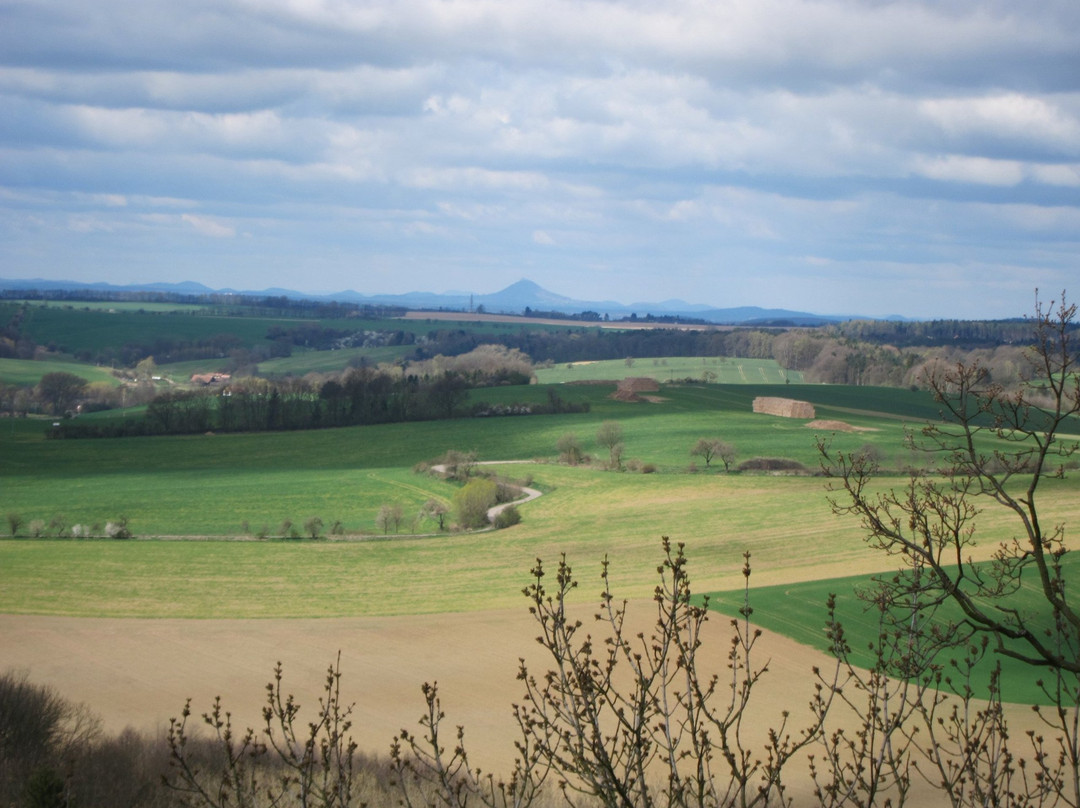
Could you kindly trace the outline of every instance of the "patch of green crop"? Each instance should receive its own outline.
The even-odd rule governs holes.
[[[594,380],[617,381],[630,377],[651,378],[661,382],[690,379],[713,383],[732,384],[785,384],[802,382],[802,372],[782,369],[775,360],[719,357],[664,357],[627,360],[606,360],[586,362],[574,362],[537,369],[536,373],[539,383],[570,383]]]
[[[276,358],[259,362],[258,370],[261,375],[272,376],[282,376],[286,375],[301,376],[307,373],[340,373],[352,364],[362,360],[371,365],[393,362],[411,355],[416,351],[415,345],[401,345],[370,348],[348,348],[337,350],[294,350],[291,356]]]
[[[113,386],[118,385],[119,381],[110,369],[66,360],[51,358],[43,360],[29,360],[6,358],[0,358],[0,383],[21,386],[35,386],[45,374],[55,372],[67,372],[85,379],[89,382],[103,382]]]
[[[264,341],[268,327],[284,322],[280,320],[244,317],[210,316],[200,313],[163,313],[98,310],[68,310],[54,306],[44,307],[28,307],[23,324],[24,333],[36,343],[55,347],[58,351],[72,354],[87,351],[93,354],[103,351],[120,349],[129,344],[153,346],[155,340],[182,341],[204,341],[220,335],[234,335],[245,345],[251,346]]]
[[[835,595],[836,617],[843,628],[853,665],[867,668],[875,664],[875,655],[869,648],[878,642],[881,625],[877,608],[858,596],[873,590],[872,576],[848,577],[764,587],[753,587],[749,593],[749,604],[753,610],[751,619],[756,624],[819,650],[829,651],[829,642],[825,635],[827,616],[826,603],[830,595]],[[1002,696],[1004,701],[1033,704],[1049,704],[1056,703],[1036,684],[1046,673],[1014,659],[991,652],[979,662],[969,683],[977,697],[988,692],[991,670],[1000,661]],[[1008,606],[1028,616],[1030,626],[1045,623],[1050,627],[1052,621],[1038,583],[1032,574],[1023,579],[1019,592],[1009,598]],[[746,601],[742,590],[709,593],[711,609],[736,617]],[[959,656],[954,652],[934,661],[941,666],[942,675],[951,679],[955,689],[964,685],[952,661]],[[942,625],[963,618],[959,608],[949,602],[936,614],[933,624]],[[1066,574],[1076,574],[1079,561],[1067,556],[1065,560]],[[1022,645],[1006,642],[1020,650]]]
[[[64,535],[70,536],[72,525],[96,526],[98,536],[107,522],[127,517],[132,530],[140,536],[239,537],[263,533],[271,536],[288,535],[290,530],[281,526],[287,521],[302,534],[306,520],[319,516],[328,531],[336,520],[351,534],[376,533],[376,515],[382,505],[401,505],[406,518],[405,532],[427,498],[448,500],[453,490],[445,483],[401,469],[323,470],[290,471],[282,469],[252,470],[242,474],[217,469],[164,471],[150,475],[116,469],[104,474],[66,477],[59,486],[31,476],[7,481],[2,499],[5,512],[18,512],[25,521],[24,531],[36,519],[47,525],[59,519]]]
[[[38,307],[57,308],[67,311],[104,311],[111,312],[198,313],[207,311],[210,307],[206,305],[163,302],[105,301],[81,301],[67,303],[53,302],[44,302],[40,300],[27,300],[9,299],[6,304],[18,306],[24,305]]]

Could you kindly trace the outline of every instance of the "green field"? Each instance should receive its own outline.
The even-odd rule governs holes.
[[[421,319],[322,319],[254,314],[247,310],[228,311],[213,307],[181,306],[166,304],[66,304],[32,302],[26,305],[26,315],[22,325],[25,335],[39,345],[50,346],[64,354],[87,350],[92,354],[121,348],[130,344],[153,346],[154,341],[204,341],[223,335],[233,335],[247,348],[267,344],[267,331],[274,326],[282,328],[312,327],[345,331],[381,331],[402,332],[419,337],[434,331],[468,329],[469,333],[498,335],[529,330],[572,330],[573,326],[485,322],[467,324]],[[5,323],[12,319],[20,308],[18,302],[0,301],[0,322]],[[304,372],[316,368],[295,364],[281,369],[273,368],[271,372]]]
[[[42,308],[58,308],[67,311],[104,311],[108,312],[137,313],[147,312],[156,313],[183,313],[188,314],[204,312],[208,309],[208,305],[165,302],[103,301],[81,301],[68,303],[56,302],[45,302],[38,300],[29,300],[9,299],[4,303],[18,306],[23,305]]]
[[[90,382],[103,382],[114,386],[120,384],[119,380],[113,373],[111,369],[55,358],[40,360],[0,358],[0,383],[21,386],[35,386],[46,373],[67,372],[78,376]]]
[[[647,377],[662,382],[691,379],[727,384],[797,384],[803,381],[801,372],[785,370],[774,360],[718,357],[666,357],[630,360],[606,360],[590,362],[574,362],[536,370],[539,383],[568,383],[595,380],[618,381],[628,377]]]
[[[843,627],[853,663],[868,668],[875,664],[875,655],[868,649],[877,641],[881,629],[877,611],[855,595],[857,591],[872,591],[873,582],[870,576],[853,576],[833,579],[754,588],[749,595],[754,621],[761,626],[823,651],[829,651],[829,642],[825,635],[826,603],[829,595],[836,595],[836,617]],[[996,662],[1002,665],[1003,700],[1021,703],[1054,703],[1037,683],[1039,676],[1033,676],[1031,666],[1007,657],[989,653],[975,668],[969,683],[975,693],[988,693],[990,672]],[[1009,606],[1028,616],[1028,625],[1053,624],[1037,581],[1032,573],[1024,580],[1018,592],[1009,598]],[[745,602],[745,593],[741,589],[709,593],[711,607],[727,615],[736,615]],[[943,675],[952,678],[957,689],[965,683],[951,663],[957,655],[953,652],[936,661],[943,666]],[[948,602],[934,618],[939,626],[947,620],[959,621],[963,617],[958,607]],[[1067,570],[1079,563],[1068,557]]]
[[[409,356],[415,352],[415,345],[402,345],[371,348],[348,348],[337,350],[314,351],[310,350],[294,350],[291,356],[271,359],[259,362],[258,366],[260,374],[271,376],[295,375],[300,376],[310,372],[321,373],[343,372],[352,362],[363,360],[370,364],[391,363]]]

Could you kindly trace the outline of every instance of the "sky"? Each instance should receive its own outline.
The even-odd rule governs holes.
[[[147,0],[0,0],[0,277],[128,283],[197,281],[213,288],[390,294],[414,291],[492,293],[524,278],[575,300],[632,302],[677,299],[720,307],[751,305],[833,314],[971,319],[1022,316],[1074,286],[1080,275],[1080,4],[1073,0],[821,0]]]

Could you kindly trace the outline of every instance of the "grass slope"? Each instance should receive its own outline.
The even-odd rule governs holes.
[[[831,594],[836,595],[836,615],[844,629],[854,664],[869,668],[876,660],[869,647],[878,641],[880,629],[877,611],[857,596],[857,592],[872,592],[873,582],[871,576],[853,576],[783,585],[751,588],[749,599],[754,623],[820,650],[829,651],[829,644],[825,636],[826,602]],[[999,660],[1002,667],[1002,692],[1004,701],[1049,704],[1056,703],[1037,683],[1043,674],[1033,673],[1032,666],[990,653],[975,669],[970,683],[975,693],[987,693],[991,669]],[[1028,616],[1030,624],[1050,623],[1043,597],[1032,574],[1025,577],[1017,594],[1010,597],[1009,606]],[[712,609],[735,617],[744,602],[744,592],[739,589],[709,594]],[[947,604],[936,617],[936,623],[961,619],[960,609]],[[947,655],[938,662],[943,666],[943,675],[952,679],[956,686],[960,686],[959,674]],[[1067,557],[1067,569],[1073,569],[1079,562]]]
[[[842,568],[862,551],[853,524],[839,530],[821,498],[820,479],[778,481],[762,478],[621,475],[585,469],[537,466],[534,477],[546,495],[522,508],[526,520],[507,531],[354,542],[304,541],[73,541],[12,539],[0,541],[0,612],[155,617],[301,617],[460,611],[517,606],[530,568],[538,556],[553,564],[564,551],[579,569],[586,593],[598,583],[599,561],[607,554],[613,561],[612,579],[620,592],[639,599],[650,596],[660,535],[667,534],[689,542],[701,564],[702,578],[720,586],[736,582],[742,552],[748,545],[775,574],[801,575],[804,566],[830,560]],[[793,522],[761,523],[760,512],[792,512]],[[428,478],[390,479],[426,488]],[[449,484],[430,481],[449,494]]]
[[[726,384],[782,384],[802,382],[802,372],[785,370],[774,360],[716,357],[667,357],[634,360],[628,364],[627,360],[608,360],[569,363],[536,370],[539,383],[568,383],[592,380],[618,381],[628,377],[646,377],[665,382],[681,379],[706,379],[705,374],[709,374],[709,380]]]
[[[0,358],[0,383],[22,386],[32,386],[37,384],[44,375],[54,372],[67,372],[85,379],[89,382],[104,382],[112,386],[118,385],[119,381],[110,369],[57,358],[39,360]]]
[[[553,564],[563,552],[578,570],[586,598],[599,591],[599,563],[606,554],[612,561],[612,582],[621,596],[648,599],[654,586],[659,537],[665,534],[688,545],[698,592],[738,587],[743,551],[751,551],[755,582],[784,585],[888,569],[889,559],[865,547],[859,524],[833,516],[825,499],[822,479],[734,475],[633,475],[551,465],[513,466],[507,469],[516,474],[531,472],[545,496],[522,507],[524,522],[505,531],[349,542],[311,541],[92,541],[7,539],[0,541],[0,612],[155,617],[289,617],[406,614],[515,607],[537,556]],[[405,502],[412,487],[446,495],[454,491],[450,484],[388,469],[357,479]],[[1077,485],[1068,480],[1048,493],[1047,514],[1054,518],[1080,518]],[[983,547],[1008,537],[1008,522],[1000,518],[984,520]],[[810,630],[820,631],[824,600],[812,592],[801,603],[813,618]],[[340,517],[355,494],[351,487],[324,492]],[[315,487],[296,505],[311,513]],[[771,609],[754,600],[763,624]]]

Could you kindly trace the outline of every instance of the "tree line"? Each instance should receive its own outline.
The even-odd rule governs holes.
[[[81,438],[203,433],[300,430],[443,419],[466,415],[532,415],[587,411],[588,405],[566,402],[553,389],[545,402],[510,407],[466,406],[469,388],[477,381],[452,370],[433,377],[421,377],[372,368],[352,368],[340,375],[320,382],[299,378],[276,380],[245,378],[222,388],[160,392],[147,406],[145,417],[95,421],[75,419],[61,420],[46,434],[53,438]]]
[[[210,314],[225,316],[247,315],[257,316],[286,314],[291,317],[302,317],[314,319],[342,319],[350,317],[373,319],[400,317],[408,310],[404,307],[384,304],[367,304],[294,298],[281,295],[250,295],[218,292],[190,294],[174,292],[129,290],[51,289],[0,289],[0,300],[32,300],[69,303],[84,302],[139,303],[203,307]]]
[[[706,330],[658,329],[621,331],[582,328],[566,331],[525,331],[490,336],[459,329],[431,330],[417,346],[411,357],[418,360],[437,354],[450,356],[472,350],[493,339],[528,356],[537,364],[558,364],[581,361],[678,356],[774,359],[785,369],[803,372],[806,382],[817,383],[883,386],[928,389],[927,379],[938,368],[961,361],[978,363],[999,383],[1011,387],[1030,379],[1030,365],[1024,356],[1034,339],[1034,325],[1029,321],[905,323],[859,322],[835,326],[785,329],[738,328],[730,330]]]

